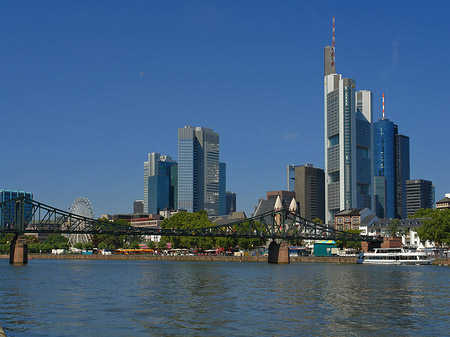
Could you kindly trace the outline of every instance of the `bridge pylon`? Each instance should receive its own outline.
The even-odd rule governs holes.
[[[16,234],[12,241],[11,240],[10,251],[10,264],[19,265],[23,265],[28,263],[28,246],[26,238],[22,235]]]
[[[269,245],[268,254],[268,263],[279,264],[289,264],[290,262],[289,250],[289,246],[286,242],[282,241],[278,244],[277,240],[273,240]]]

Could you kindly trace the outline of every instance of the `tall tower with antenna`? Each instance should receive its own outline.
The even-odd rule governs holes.
[[[336,73],[335,54],[335,17],[332,19],[332,45],[324,48],[324,111],[325,133],[324,137],[325,151],[325,216],[327,224],[332,224],[336,213],[345,209],[353,208],[357,209],[372,208],[372,185],[373,169],[371,124],[372,120],[372,92],[365,90],[356,91],[355,79],[345,78],[340,74]]]
[[[325,76],[336,73],[335,58],[335,16],[333,16],[332,23],[332,45],[330,46],[326,46],[324,50],[324,76]]]

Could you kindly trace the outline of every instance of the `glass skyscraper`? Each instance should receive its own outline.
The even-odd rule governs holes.
[[[340,75],[335,73],[335,65],[326,65],[334,58],[326,53],[334,53],[334,48],[325,47],[325,56],[324,97],[325,123],[325,222],[330,223],[334,218],[334,214],[343,209],[372,207],[372,177],[373,173],[372,164],[372,133],[371,129],[372,117],[372,93],[366,90],[356,91],[355,79],[344,78]]]
[[[381,208],[377,208],[376,212],[378,217],[387,218],[395,218],[396,198],[396,181],[395,177],[396,173],[395,154],[395,132],[396,128],[393,122],[387,119],[381,119],[373,124],[374,140],[374,171],[375,177],[385,177],[385,204],[383,205],[384,211],[381,213]],[[377,189],[373,192],[377,197]],[[379,196],[379,201],[383,196]]]
[[[379,218],[401,218],[403,219],[407,217],[406,202],[406,181],[410,179],[409,137],[398,134],[398,126],[388,119],[380,119],[373,125],[374,139],[374,182],[378,187],[374,190],[374,194],[376,201],[375,212]],[[383,180],[385,185],[383,190],[380,185]],[[384,177],[384,180],[378,179],[378,177]],[[384,200],[384,204],[380,203]]]
[[[144,162],[144,212],[154,214],[167,207],[176,208],[176,198],[174,195],[175,190],[174,185],[176,182],[176,177],[173,167],[176,167],[176,162],[169,156],[162,156],[158,153],[150,153],[148,156],[148,161]]]
[[[195,212],[201,210],[206,210],[209,215],[220,215],[221,211],[221,199],[220,194],[225,192],[225,188],[220,183],[219,144],[219,134],[208,128],[186,126],[178,129],[178,207],[189,212]]]

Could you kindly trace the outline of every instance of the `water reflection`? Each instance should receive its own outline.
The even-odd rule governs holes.
[[[272,336],[325,335],[329,336],[394,335],[443,335],[450,329],[450,319],[448,308],[450,269],[431,266],[383,266],[316,264],[292,264],[288,266],[251,263],[179,262],[151,261],[85,261],[37,260],[22,269],[15,269],[0,259],[0,322],[9,336],[78,336],[83,335],[134,336],[138,335],[167,336],[207,336],[216,335],[255,336],[268,335]]]

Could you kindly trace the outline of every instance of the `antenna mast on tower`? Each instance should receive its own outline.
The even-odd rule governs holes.
[[[332,44],[331,61],[331,66],[335,66],[335,16],[333,16],[332,21]]]
[[[385,117],[385,102],[384,91],[382,97],[383,111],[383,118],[382,118],[384,121]]]

